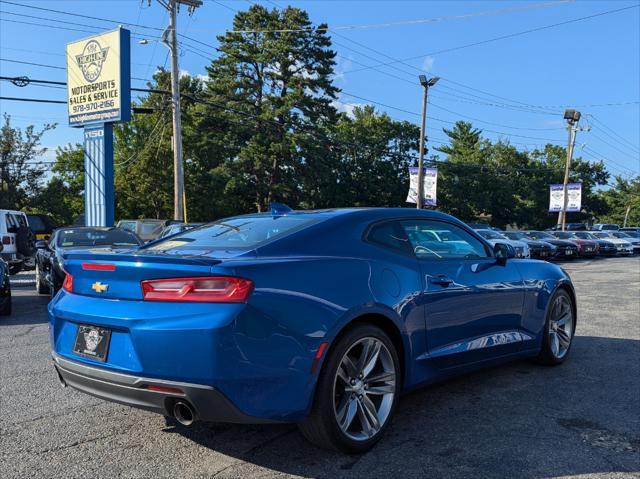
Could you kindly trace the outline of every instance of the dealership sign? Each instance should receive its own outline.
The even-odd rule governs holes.
[[[567,197],[566,212],[579,212],[581,209],[581,183],[569,183],[567,186]],[[550,197],[549,212],[559,212],[563,211],[564,205],[564,189],[563,184],[552,184],[550,187]]]
[[[423,178],[424,192],[423,205],[435,206],[437,202],[437,168],[423,168],[424,173]],[[418,193],[418,174],[419,168],[415,167],[410,167],[409,170],[410,184],[409,191],[406,202],[411,203],[417,203]]]
[[[131,116],[130,95],[130,32],[125,29],[118,29],[68,44],[66,49],[67,67],[68,110],[69,126],[79,126],[129,120]]]

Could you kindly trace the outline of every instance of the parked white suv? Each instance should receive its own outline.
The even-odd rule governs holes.
[[[3,249],[0,255],[9,265],[10,274],[14,274],[18,272],[22,269],[25,262],[33,255],[34,243],[34,236],[30,229],[27,217],[25,213],[13,210],[4,210],[0,209],[0,241],[3,245]]]

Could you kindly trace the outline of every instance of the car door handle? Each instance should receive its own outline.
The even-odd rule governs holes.
[[[453,280],[446,276],[442,275],[437,275],[439,276],[431,276],[429,277],[429,281],[431,284],[438,285],[443,287],[447,287],[454,282],[453,281]]]

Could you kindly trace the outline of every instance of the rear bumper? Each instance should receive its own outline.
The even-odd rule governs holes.
[[[203,421],[241,423],[245,424],[272,423],[276,421],[250,416],[243,413],[228,400],[221,392],[210,386],[140,377],[135,375],[123,374],[84,365],[64,358],[52,352],[54,366],[64,386],[68,386],[88,394],[107,400],[169,416],[172,416],[173,405],[178,401],[189,402],[195,411],[196,418]],[[149,390],[149,386],[178,389],[183,394]]]

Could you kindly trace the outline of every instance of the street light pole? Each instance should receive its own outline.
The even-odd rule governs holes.
[[[425,143],[426,131],[425,127],[426,119],[426,113],[428,97],[428,92],[429,88],[436,84],[440,77],[433,77],[427,81],[426,75],[419,75],[419,80],[423,88],[423,99],[421,123],[419,148],[418,171],[418,195],[416,203],[417,209],[422,209],[424,200],[424,165]]]
[[[558,222],[561,226],[561,230],[565,232],[566,222],[566,213],[568,201],[567,187],[569,179],[570,164],[572,160],[573,152],[575,146],[576,134],[578,128],[575,126],[578,122],[581,116],[581,112],[570,109],[565,111],[564,116],[568,124],[567,126],[569,134],[568,141],[567,154],[565,163],[563,185],[563,205],[562,209],[559,213]]]

